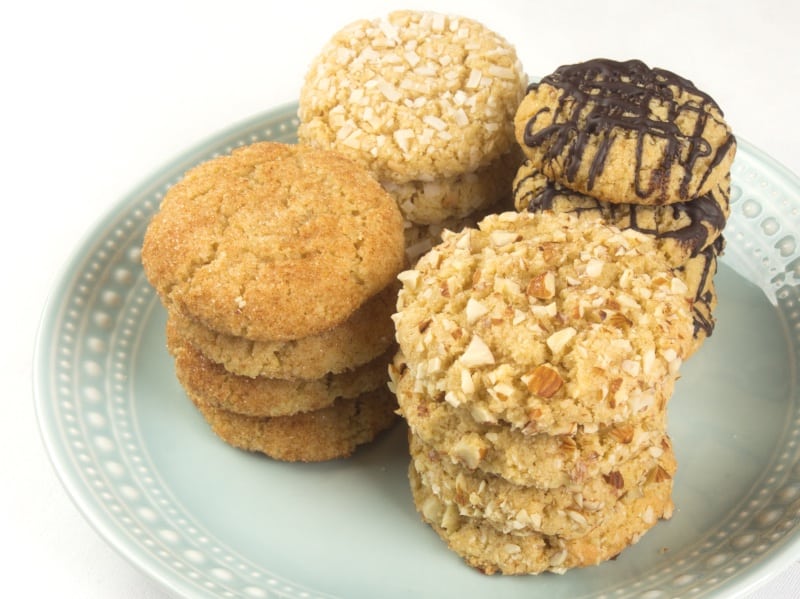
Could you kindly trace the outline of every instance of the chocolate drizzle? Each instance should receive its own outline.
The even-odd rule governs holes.
[[[723,253],[725,245],[725,238],[720,235],[694,258],[696,260],[703,259],[703,266],[697,284],[697,290],[693,302],[692,309],[694,333],[696,339],[702,331],[707,338],[712,335],[715,325],[715,320],[712,313],[712,305],[714,298],[714,292],[711,279],[716,271],[717,259]],[[684,265],[676,269],[676,271],[686,271],[688,265]]]
[[[537,129],[537,121],[553,109],[544,108],[533,115],[526,124],[523,137],[524,144],[532,148],[539,147],[544,150],[544,162],[563,161],[565,181],[573,183],[590,146],[596,146],[596,151],[590,159],[586,189],[591,192],[598,177],[603,173],[609,152],[617,137],[636,135],[634,187],[639,198],[654,197],[658,204],[676,201],[668,196],[668,187],[674,165],[684,168],[679,187],[679,200],[688,200],[722,161],[736,140],[731,134],[715,152],[703,135],[708,121],[714,111],[721,117],[723,113],[711,97],[697,89],[692,82],[666,70],[649,68],[639,60],[620,62],[604,59],[596,59],[579,64],[563,66],[529,87],[529,91],[544,83],[562,90],[552,124]],[[655,168],[644,174],[643,157],[645,145],[651,146],[654,139],[663,150]],[[690,190],[692,175],[699,161],[710,158],[706,170],[699,174],[699,184]],[[694,126],[691,132],[682,131],[676,122],[693,122]],[[659,116],[652,113],[653,106],[665,114]]]
[[[658,239],[672,239],[691,250],[692,257],[709,244],[709,235],[713,232],[721,232],[726,225],[727,217],[723,207],[728,201],[727,193],[722,186],[690,201],[677,203],[666,206],[648,206],[632,204],[617,204],[602,201],[590,196],[564,189],[552,180],[546,179],[543,184],[533,186],[535,190],[522,193],[526,183],[543,176],[537,171],[533,169],[527,176],[519,178],[513,191],[518,205],[528,212],[540,212],[554,209],[556,199],[563,196],[571,196],[575,198],[568,210],[559,209],[577,214],[588,212],[598,212],[609,222],[653,236]],[[678,221],[684,216],[689,223],[685,226],[671,230],[667,227],[648,227],[640,225],[640,212],[647,211],[669,210],[673,220]],[[656,215],[654,219],[657,224],[660,219]]]

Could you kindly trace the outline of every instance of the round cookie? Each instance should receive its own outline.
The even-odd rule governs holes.
[[[392,197],[361,167],[336,153],[299,145],[264,142],[235,149],[231,154],[210,160],[192,169],[168,191],[146,231],[141,255],[146,276],[165,303],[217,332],[262,341],[283,341],[317,334],[344,322],[358,307],[389,284],[404,264],[402,217]]]
[[[516,152],[508,152],[487,165],[475,171],[433,180],[417,180],[399,183],[384,181],[383,186],[396,200],[403,216],[408,221],[422,225],[435,225],[454,219],[463,218],[480,211],[484,211],[507,199],[510,194],[511,185],[521,160]]]
[[[533,533],[527,535],[503,534],[484,521],[460,516],[454,506],[445,506],[431,490],[423,484],[412,464],[408,469],[412,495],[418,512],[448,546],[468,564],[486,574],[501,573],[507,575],[538,574],[547,571],[562,573],[570,569],[596,565],[613,558],[629,546],[638,542],[642,535],[658,523],[659,519],[670,519],[674,508],[671,496],[673,479],[655,480],[643,486],[642,492],[625,494],[615,505],[607,520],[583,537],[569,539]]]
[[[394,397],[384,388],[380,388],[351,399],[340,398],[331,406],[317,410],[294,415],[270,418],[256,418],[241,415],[214,407],[189,394],[190,398],[206,420],[215,434],[228,444],[244,450],[263,453],[277,460],[296,462],[315,462],[347,457],[360,445],[370,442],[381,432],[389,428],[396,421]]]
[[[643,486],[656,477],[666,480],[674,476],[677,466],[669,439],[665,434],[655,448],[661,447],[657,458],[649,451],[640,452],[607,474],[580,483],[549,489],[517,485],[497,476],[465,468],[453,462],[414,435],[410,435],[410,449],[413,465],[423,484],[433,492],[445,507],[454,505],[461,516],[480,519],[501,532],[526,534],[531,532],[568,539],[580,538],[604,523],[613,510],[614,504],[627,493],[640,492]]]
[[[396,11],[381,19],[356,21],[337,32],[310,65],[299,96],[299,140],[323,148],[334,148],[367,167],[381,183],[437,180],[473,172],[511,151],[514,146],[513,118],[528,82],[513,46],[500,36],[472,19],[429,12]]]
[[[233,374],[220,365],[211,361],[180,336],[175,327],[168,320],[167,329],[167,347],[174,357],[176,375],[183,388],[195,397],[202,398],[204,403],[239,414],[257,417],[275,417],[310,411],[330,406],[338,397],[351,398],[385,385],[388,378],[386,368],[391,357],[389,351],[383,356],[353,370],[316,379],[278,379],[263,377],[254,378]]]
[[[610,474],[622,464],[641,452],[648,451],[658,454],[666,423],[665,413],[635,421],[613,424],[596,424],[579,427],[571,434],[553,435],[542,433],[527,434],[504,425],[477,421],[472,412],[463,406],[455,408],[438,397],[432,397],[416,389],[416,382],[408,370],[396,365],[389,368],[400,411],[411,431],[424,442],[462,467],[500,476],[514,484],[548,489],[582,484],[588,480]]]
[[[597,59],[563,66],[530,87],[515,116],[516,137],[524,152],[547,177],[569,188],[608,202],[656,205],[688,201],[710,192],[727,176],[736,150],[736,141],[717,103],[690,81],[663,69],[650,68],[639,60],[621,62],[604,59]]]
[[[520,168],[513,183],[514,204],[518,211],[539,212],[545,211],[562,212],[571,212],[599,217],[605,222],[623,229],[630,228],[655,237],[659,251],[665,254],[673,266],[679,266],[713,243],[723,231],[730,213],[729,197],[730,187],[730,176],[725,177],[720,184],[704,195],[686,202],[654,206],[605,202],[571,190],[547,178],[527,160]]]
[[[422,392],[457,406],[464,405],[483,422],[504,422],[527,433],[571,434],[581,424],[611,424],[662,412],[683,358],[688,354],[692,341],[692,320],[684,282],[673,274],[664,257],[655,250],[654,238],[569,214],[507,212],[482,219],[479,230],[467,229],[457,234],[446,234],[443,242],[421,258],[413,270],[403,271],[395,321],[399,346]]]
[[[394,282],[360,306],[346,321],[335,327],[317,334],[290,341],[259,341],[215,332],[194,319],[185,317],[173,309],[168,310],[170,320],[179,331],[181,335],[209,359],[222,365],[232,373],[250,377],[262,376],[287,379],[317,379],[332,373],[340,373],[370,362],[394,346],[394,327],[391,316],[395,308],[398,285]]]

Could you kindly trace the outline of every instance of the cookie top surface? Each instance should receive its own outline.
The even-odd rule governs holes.
[[[692,342],[691,300],[685,283],[672,272],[664,257],[656,251],[652,237],[568,214],[506,212],[484,218],[476,229],[450,235],[418,261],[414,269],[399,275],[404,284],[398,296],[398,312],[394,315],[399,345],[413,374],[426,393],[456,406],[465,405],[487,422],[504,422],[528,432],[570,433],[580,424],[612,424],[664,409],[683,358],[687,355]]]
[[[472,19],[427,12],[396,11],[381,19],[356,21],[336,33],[309,67],[299,98],[299,140],[321,147],[334,148],[365,165],[382,181],[402,182],[440,178],[475,170],[507,152],[514,144],[513,117],[528,82],[514,49],[505,39]]]
[[[165,302],[217,332],[258,340],[276,341],[300,338],[324,331],[341,323],[362,304],[392,281],[404,262],[403,221],[395,202],[365,170],[337,153],[302,146],[263,142],[234,150],[231,155],[214,158],[188,171],[167,193],[146,231],[141,256],[147,278]]]
[[[577,64],[563,66],[530,87],[515,116],[516,137],[525,152],[548,177],[570,188],[610,202],[652,204],[662,204],[686,201],[709,192],[728,172],[736,150],[736,141],[717,103],[688,80],[666,70],[651,68],[636,59],[625,62],[597,59]]]
[[[638,204],[604,202],[595,198],[569,189],[549,179],[528,160],[518,169],[513,186],[515,208],[520,211],[537,212],[548,211],[587,214],[593,217],[600,216],[603,221],[623,229],[629,228],[655,237],[660,251],[666,255],[674,266],[679,266],[712,244],[723,231],[730,215],[730,176],[726,177],[708,193],[686,202],[653,206]]]

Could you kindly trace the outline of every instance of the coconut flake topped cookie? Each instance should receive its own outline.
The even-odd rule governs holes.
[[[305,142],[322,147],[333,147],[367,166],[379,180],[396,183],[452,177],[484,167],[511,150],[514,144],[513,118],[527,81],[514,47],[500,36],[472,19],[427,12],[397,11],[382,19],[357,21],[338,31],[310,66],[300,96],[298,137]]]

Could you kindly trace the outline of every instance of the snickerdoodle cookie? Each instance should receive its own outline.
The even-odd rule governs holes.
[[[389,284],[404,263],[403,220],[394,200],[362,167],[334,152],[298,145],[263,142],[235,149],[231,154],[214,158],[192,169],[167,192],[144,237],[142,260],[147,278],[168,305],[219,333],[265,341],[283,341],[320,333],[344,322],[358,307]]]

